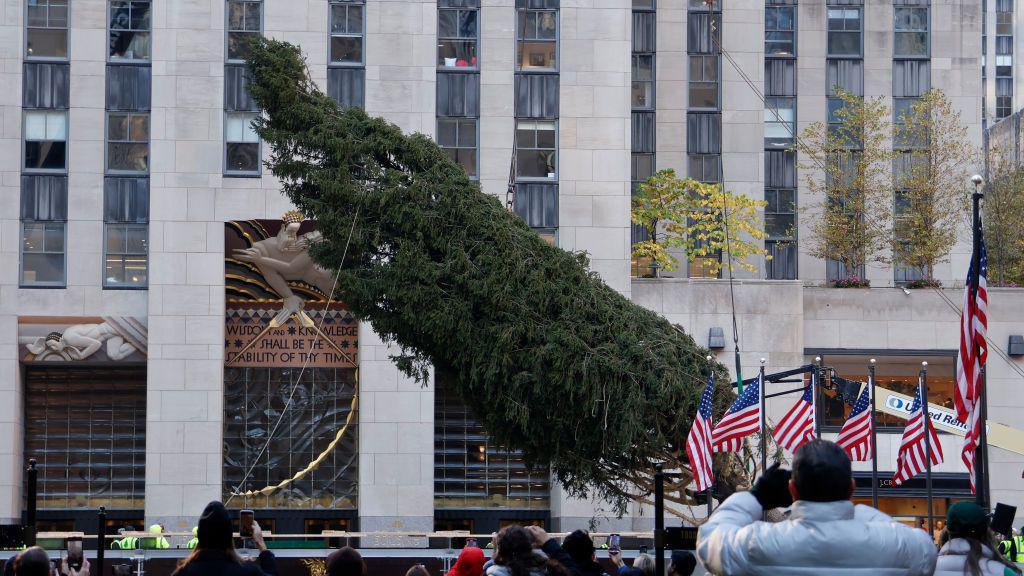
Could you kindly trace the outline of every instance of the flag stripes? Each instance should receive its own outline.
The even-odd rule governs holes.
[[[741,450],[743,438],[761,429],[760,392],[763,386],[760,376],[752,385],[747,387],[737,398],[718,424],[714,428],[712,434],[712,452],[734,452]]]
[[[701,491],[706,490],[713,485],[712,455],[711,444],[712,428],[713,376],[709,375],[705,389],[703,393],[691,428],[686,441],[685,448],[692,469],[697,490]]]
[[[779,422],[773,432],[773,437],[778,445],[794,453],[803,444],[814,439],[814,429],[813,382],[806,387],[801,397]]]

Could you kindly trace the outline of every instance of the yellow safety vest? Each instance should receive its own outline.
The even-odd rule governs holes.
[[[170,547],[168,541],[162,535],[157,537],[149,538],[149,537],[141,539],[141,547],[145,549],[167,549]]]
[[[1000,542],[1000,552],[1009,560],[1013,562],[1020,563],[1024,562],[1024,535],[1019,536],[1015,536],[1011,539]]]
[[[127,536],[121,539],[112,541],[111,544],[111,548],[114,549],[131,550],[136,548],[137,544],[137,538],[135,537]]]

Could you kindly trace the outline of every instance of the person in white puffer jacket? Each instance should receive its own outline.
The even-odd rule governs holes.
[[[1021,570],[1000,555],[993,540],[987,516],[982,508],[973,502],[959,502],[950,507],[947,514],[947,526],[941,537],[942,545],[937,558],[935,576],[1020,576]]]
[[[737,493],[726,499],[698,531],[697,557],[709,573],[721,576],[763,575],[894,576],[932,576],[937,551],[928,533],[899,523],[871,507],[853,504],[850,500],[855,488],[849,457],[837,444],[823,440],[812,440],[798,449],[794,458],[792,474],[776,465],[768,469],[748,492]],[[791,506],[789,519],[775,523],[761,522],[763,511]]]

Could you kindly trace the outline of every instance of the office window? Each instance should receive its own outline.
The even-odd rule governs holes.
[[[149,113],[108,113],[107,138],[107,170],[113,172],[147,172],[149,167]]]
[[[141,287],[146,285],[148,268],[148,225],[115,224],[107,223],[105,233],[105,253],[104,286],[109,287]]]
[[[766,241],[766,249],[771,257],[766,262],[766,278],[771,279],[795,279],[797,275],[796,210],[796,190],[785,190],[765,189],[765,196],[765,231],[768,237]]]
[[[150,15],[152,3],[148,0],[111,0],[109,8],[109,47],[108,56],[111,61],[149,61],[151,56],[151,22]]]
[[[861,56],[862,42],[861,7],[828,7],[828,20],[827,47],[829,56]]]
[[[765,96],[796,96],[796,60],[787,58],[787,59],[770,58],[765,60]]]
[[[352,64],[363,64],[364,20],[364,3],[345,2],[343,3],[334,3],[330,4],[331,18],[331,41],[330,49],[331,63]]]
[[[717,13],[708,14],[707,12],[689,12],[688,17],[687,51],[692,54],[704,54],[719,53],[721,44],[721,14]]]
[[[929,60],[893,60],[893,97],[916,97],[921,96],[930,89],[930,70],[931,64]]]
[[[516,183],[515,211],[530,227],[536,230],[555,230],[558,226],[558,188],[556,184],[542,183]]]
[[[765,165],[764,180],[766,188],[796,188],[797,184],[796,179],[796,154],[795,150],[765,150]]]
[[[716,154],[688,154],[688,176],[698,181],[708,183],[716,183],[721,181],[721,157]]]
[[[689,105],[690,109],[719,109],[719,55],[690,55],[689,60],[689,75],[688,79]]]
[[[631,156],[631,179],[634,185],[646,182],[650,177],[654,175],[655,169],[655,159],[654,154],[648,153],[633,153]]]
[[[448,68],[477,68],[479,64],[477,59],[478,27],[478,21],[479,11],[475,9],[438,9],[438,66]]]
[[[896,6],[894,14],[894,57],[927,57],[929,53],[928,25],[929,12],[927,7]]]
[[[892,116],[894,135],[894,147],[901,148],[917,148],[925,146],[927,142],[919,142],[912,139],[911,135],[907,134],[903,129],[907,120],[913,112],[913,107],[919,101],[914,98],[894,98]],[[923,137],[923,135],[917,135]]]
[[[364,103],[365,70],[358,68],[328,68],[328,95],[340,105],[347,107],[362,107]]]
[[[996,41],[995,46],[997,55],[1002,54],[1013,54],[1013,36],[996,36]]]
[[[106,100],[106,109],[112,111],[146,111],[150,109],[151,101],[151,67],[144,65],[119,65],[107,65]]]
[[[785,145],[793,141],[796,133],[795,117],[797,112],[795,98],[770,97],[765,99],[764,126],[764,136],[766,145]]]
[[[835,96],[838,88],[857,96],[864,96],[864,85],[863,59],[829,59],[826,66],[827,96]]]
[[[721,152],[721,115],[716,113],[689,113],[687,117],[687,152],[692,153],[705,154],[712,153],[717,154]]]
[[[688,0],[688,9],[692,11],[701,11],[708,12],[706,11],[720,12],[722,9],[722,0]]]
[[[996,12],[996,35],[1002,35],[1009,36],[1013,34],[1013,12]]]
[[[554,10],[530,10],[520,9],[518,13],[517,38],[517,69],[553,69],[557,67],[557,50],[558,12]]]
[[[24,152],[24,169],[29,170],[65,170],[67,165],[67,110],[25,110],[24,115],[24,129],[25,133]]]
[[[837,139],[836,144],[841,144],[847,148],[859,148],[861,143],[860,135],[855,132],[855,127],[848,126],[849,122],[844,122],[844,115],[840,113],[845,107],[845,102],[839,98],[827,98],[827,110],[828,130],[831,136]]]
[[[633,12],[632,17],[632,26],[633,30],[632,43],[632,53],[652,53],[656,51],[656,14],[653,12]]]
[[[635,111],[631,113],[631,152],[655,153],[656,136],[655,113],[652,111]]]
[[[442,147],[452,160],[463,167],[468,175],[474,178],[477,174],[477,120],[473,118],[448,118],[440,117],[438,121],[438,133],[437,142]]]
[[[996,68],[996,76],[1008,77],[1012,75],[1013,55],[997,55],[995,60]]]
[[[251,39],[257,37],[261,31],[262,2],[255,0],[227,0],[227,61],[242,61],[246,58],[248,53],[247,44]]]
[[[22,226],[23,233],[22,256],[22,269],[21,286],[61,286],[65,284],[65,222],[33,222],[25,221]]]
[[[555,178],[557,169],[556,153],[557,141],[556,123],[552,121],[517,120],[516,131],[516,176],[524,178]]]
[[[66,59],[68,55],[68,15],[69,11],[68,0],[27,0],[26,58],[53,58]]]
[[[260,140],[250,123],[258,117],[258,113],[228,112],[226,116],[225,136],[226,154],[225,172],[229,173],[242,174],[258,174],[260,170]]]
[[[516,104],[515,113],[518,118],[557,118],[559,110],[559,76],[551,74],[515,74]],[[466,79],[467,85],[472,80],[474,104],[478,95],[478,75],[451,75],[457,78],[461,77]],[[476,112],[467,115],[477,115]]]
[[[765,8],[765,56],[790,56],[795,55],[796,47],[795,33],[796,29],[795,6],[770,6]]]
[[[651,109],[654,105],[654,56],[649,54],[642,55],[634,54],[632,57],[632,94],[631,101],[633,109]]]
[[[996,77],[996,114],[997,118],[1004,118],[1008,116],[1012,113],[1012,96],[1013,92],[1012,85],[1012,78],[1002,78]]]
[[[63,109],[69,107],[70,69],[69,64],[59,63],[25,62],[24,67],[22,101],[22,107],[26,109]]]

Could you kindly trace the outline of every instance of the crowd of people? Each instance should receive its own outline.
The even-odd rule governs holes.
[[[698,560],[710,574],[726,576],[757,575],[932,576],[1021,576],[1021,569],[1007,559],[1024,553],[1024,539],[1017,537],[996,544],[985,510],[971,502],[961,502],[949,507],[938,550],[928,532],[902,524],[870,506],[856,505],[850,500],[855,488],[850,461],[845,452],[831,441],[815,440],[803,445],[794,456],[792,471],[775,465],[764,472],[749,491],[739,492],[726,499],[699,530],[695,555],[684,551],[673,552],[666,576],[691,576]],[[577,529],[560,542],[540,527],[511,525],[496,533],[492,558],[477,546],[466,546],[445,576],[611,576],[597,560],[595,543],[587,532]],[[220,502],[210,502],[200,516],[193,552],[180,561],[172,576],[278,576],[275,555],[267,549],[260,526],[254,525],[252,539],[260,553],[254,561],[245,561],[235,552],[230,512]],[[32,546],[5,564],[4,576],[52,576],[56,570],[44,549]],[[331,553],[325,560],[326,576],[369,576],[366,564],[358,551],[347,546]],[[628,565],[617,548],[608,551],[615,576],[655,576],[655,559],[643,552]],[[63,563],[60,572],[68,576],[86,576],[91,573],[87,559],[78,570]],[[437,576],[421,563],[410,567],[405,576]],[[778,521],[765,522],[766,512],[787,509]]]

